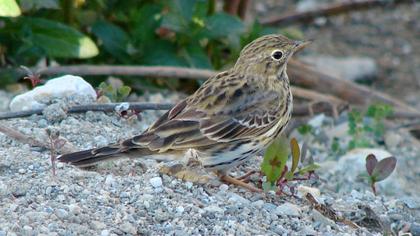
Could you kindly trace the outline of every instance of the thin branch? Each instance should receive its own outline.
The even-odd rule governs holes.
[[[289,73],[291,80],[294,85],[311,89],[323,94],[330,94],[347,102],[350,104],[361,105],[365,106],[372,102],[380,102],[388,104],[407,112],[419,112],[412,107],[388,95],[361,85],[348,81],[324,74],[296,60],[289,61]],[[38,72],[49,75],[58,74],[93,75],[124,75],[141,76],[156,77],[175,78],[206,79],[218,73],[214,71],[176,67],[154,66],[108,66],[79,65],[77,66],[66,66],[52,67],[44,68]],[[23,74],[23,70],[19,69],[14,71],[19,71]],[[3,72],[0,69],[0,74]]]
[[[89,111],[100,111],[107,112],[114,111],[117,106],[122,103],[110,103],[108,104],[97,104],[81,105],[70,107],[68,110],[69,113],[79,113]],[[136,110],[167,110],[171,108],[174,104],[168,103],[147,103],[139,102],[137,103],[129,103],[129,109]],[[0,120],[3,119],[15,118],[31,116],[31,115],[36,114],[41,115],[44,109],[31,109],[33,110],[28,110],[12,112],[0,112]]]
[[[260,23],[264,25],[289,25],[295,23],[303,23],[312,21],[319,17],[325,17],[348,13],[348,12],[360,10],[369,10],[375,7],[383,7],[389,5],[395,5],[405,3],[413,3],[414,5],[415,0],[395,0],[391,1],[387,0],[366,0],[362,1],[350,1],[343,3],[334,4],[330,6],[318,9],[301,12],[297,12],[284,15],[278,15],[261,20]]]
[[[24,134],[14,129],[6,127],[6,126],[0,124],[0,132],[3,133],[11,138],[12,138],[22,143],[28,144],[31,146],[36,146],[45,148],[49,148],[49,145],[45,143],[43,143],[31,137],[27,136]]]
[[[149,77],[174,78],[197,79],[207,79],[217,73],[210,70],[187,68],[168,66],[133,66],[111,65],[72,65],[70,66],[54,66],[40,69],[35,67],[31,68],[32,71],[36,71],[37,74],[48,75],[70,74],[82,76],[89,75],[93,76],[104,75],[144,76]],[[23,76],[26,72],[20,69],[15,70],[19,76]]]

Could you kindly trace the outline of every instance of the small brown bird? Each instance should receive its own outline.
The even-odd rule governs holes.
[[[281,35],[266,35],[255,40],[243,48],[234,67],[210,78],[192,95],[180,102],[162,116],[143,133],[120,143],[78,152],[61,155],[59,161],[69,163],[80,167],[92,165],[98,162],[119,157],[123,154],[127,154],[131,157],[152,158],[163,160],[173,160],[183,157],[187,150],[194,149],[198,160],[204,168],[217,171],[225,180],[236,184],[245,185],[226,175],[226,171],[230,168],[240,164],[264,149],[283,131],[291,117],[292,107],[292,95],[286,70],[288,61],[295,52],[305,46],[307,42],[291,40]]]

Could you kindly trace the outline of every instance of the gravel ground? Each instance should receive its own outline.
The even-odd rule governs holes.
[[[95,171],[81,170],[59,162],[56,177],[52,175],[49,151],[20,144],[0,133],[0,229],[0,235],[381,235],[384,230],[395,232],[410,229],[414,236],[420,233],[419,217],[420,199],[413,194],[412,185],[406,183],[418,183],[418,170],[409,169],[417,174],[410,179],[405,179],[401,171],[397,171],[398,176],[390,186],[401,186],[398,191],[386,191],[388,185],[379,185],[382,196],[374,196],[365,183],[349,178],[354,174],[327,155],[318,155],[326,150],[317,134],[310,151],[327,171],[319,171],[320,180],[301,182],[296,187],[301,190],[296,197],[278,196],[272,193],[252,193],[236,187],[218,183],[199,185],[184,181],[159,173],[158,169],[163,164],[148,160],[125,160],[101,164]],[[35,115],[27,118],[6,120],[1,123],[40,140],[46,140],[45,128],[58,129],[62,136],[79,149],[105,145],[136,134],[145,129],[161,112],[143,112],[140,120],[123,119],[114,114],[88,112],[80,115],[69,115],[61,121],[52,123],[43,116]],[[322,193],[316,198],[359,225],[364,227],[356,230],[342,223],[336,223],[316,211],[300,196],[308,186],[315,196],[318,190]],[[235,176],[239,176],[249,170],[259,168],[261,158],[257,157],[231,172]],[[407,151],[402,154],[401,163],[410,163],[418,166],[418,160]],[[319,127],[320,132],[331,126],[329,119],[324,117]],[[162,101],[162,96],[156,95],[142,100],[151,101]],[[306,137],[298,137],[301,142]]]

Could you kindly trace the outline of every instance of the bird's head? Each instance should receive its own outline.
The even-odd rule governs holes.
[[[307,45],[310,41],[297,41],[291,40],[284,36],[271,34],[263,36],[253,41],[243,48],[237,61],[233,69],[238,73],[259,75],[266,76],[279,76],[286,71],[287,62],[293,54],[295,52]]]

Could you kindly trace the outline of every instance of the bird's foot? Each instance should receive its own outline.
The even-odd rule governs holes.
[[[212,178],[203,168],[192,168],[187,166],[187,167],[181,164],[174,164],[176,165],[169,166],[165,165],[160,168],[159,172],[165,174],[172,176],[173,176],[182,180],[194,183],[201,184],[205,184],[209,182]]]

